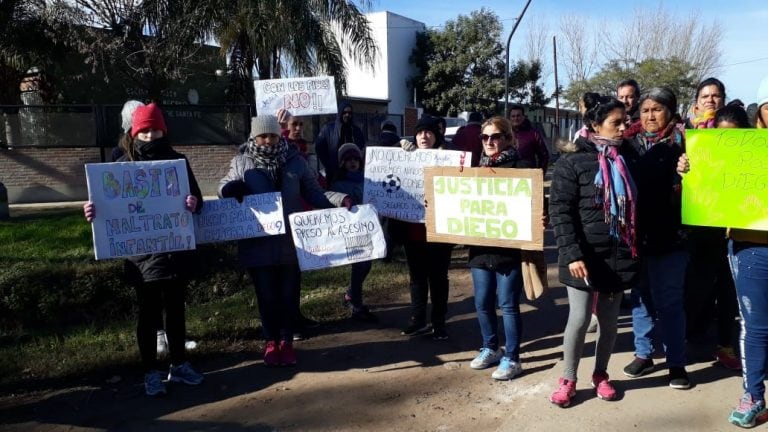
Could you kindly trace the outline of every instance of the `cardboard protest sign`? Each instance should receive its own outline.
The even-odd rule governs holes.
[[[194,216],[196,240],[198,244],[236,240],[282,234],[286,233],[283,212],[281,194],[277,192],[244,196],[242,203],[238,203],[236,199],[230,198],[206,201],[201,213]]]
[[[85,164],[89,200],[95,204],[96,217],[92,223],[95,256],[97,260],[166,252],[195,249],[196,245],[192,213],[185,208],[185,199],[190,192],[185,160],[175,160]]]
[[[683,176],[682,203],[682,223],[690,225],[739,228],[757,230],[768,230],[768,137],[768,129],[702,129],[686,131],[686,151],[690,160],[691,170]]]
[[[543,250],[543,228],[541,219],[543,214],[543,175],[541,169],[479,168],[432,167],[424,169],[424,177],[427,203],[426,216],[427,241],[516,248],[530,250]]]
[[[376,147],[370,146],[366,148],[365,172],[363,202],[374,206],[381,216],[409,222],[424,222],[424,168],[434,166],[469,166],[472,155],[465,152],[428,149],[421,149],[409,152],[399,148]]]
[[[337,208],[295,213],[289,216],[292,234],[301,271],[338,266],[386,257],[386,244],[376,210],[371,205],[358,205],[349,210],[345,208]]]
[[[300,116],[309,115],[332,114],[337,112],[335,84],[333,75],[313,77],[261,80],[254,80],[255,98],[256,106],[259,113],[274,114],[279,109],[283,108],[290,111],[292,115]]]

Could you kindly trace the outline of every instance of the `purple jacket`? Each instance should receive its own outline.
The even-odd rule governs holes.
[[[533,127],[527,118],[519,129],[514,131],[517,141],[518,146],[517,151],[521,160],[530,162],[532,167],[540,167],[546,173],[549,162],[549,153],[547,148],[546,141],[539,131]]]

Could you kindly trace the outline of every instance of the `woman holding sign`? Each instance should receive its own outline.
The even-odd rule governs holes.
[[[729,229],[728,257],[730,262],[742,324],[740,336],[742,350],[741,358],[744,392],[737,406],[729,415],[729,422],[741,427],[750,428],[768,420],[765,399],[765,380],[768,363],[768,232],[743,229]],[[717,128],[749,128],[745,113],[738,107],[728,106],[717,111],[715,119]],[[756,114],[755,123],[758,129],[764,129],[768,124],[768,76],[762,80],[758,93],[758,110]],[[677,168],[679,173],[686,173],[691,169],[687,156],[683,155],[678,162]]]
[[[577,369],[582,355],[585,337],[597,295],[595,312],[599,323],[594,368],[590,382],[599,399],[614,400],[617,394],[609,379],[607,368],[614,346],[622,294],[636,274],[638,265],[634,258],[636,246],[635,234],[637,189],[628,167],[636,157],[636,152],[622,137],[625,127],[625,105],[617,99],[590,93],[584,96],[585,109],[584,120],[587,130],[586,137],[579,136],[575,142],[566,142],[560,146],[561,156],[555,167],[550,190],[550,216],[558,247],[559,279],[568,288],[569,312],[563,343],[564,372],[555,391],[550,395],[550,401],[561,407],[567,407],[576,393]]]
[[[410,324],[400,331],[402,336],[416,336],[430,333],[434,340],[447,340],[446,319],[449,287],[448,270],[450,264],[453,244],[426,242],[426,224],[406,222],[390,219],[390,235],[399,243],[404,245],[410,280],[411,312]],[[432,149],[438,147],[440,134],[437,119],[425,114],[416,125],[415,146],[406,140],[401,140],[401,146],[408,151],[419,149]],[[429,297],[432,302],[431,317],[431,326],[427,321],[427,302]]]
[[[184,252],[172,252],[130,257],[126,262],[126,274],[135,282],[138,301],[137,341],[145,373],[145,390],[147,395],[152,396],[166,393],[165,379],[190,385],[200,384],[205,377],[193,369],[185,357],[185,307]],[[132,141],[121,140],[124,152],[117,162],[187,159],[171,148],[162,111],[154,103],[136,108],[132,118],[130,133]],[[168,373],[161,372],[157,360],[157,317],[161,316],[165,310],[165,326],[171,365]],[[201,191],[187,161],[187,174],[189,179],[191,195],[185,196],[184,205],[191,212],[199,212],[203,203]],[[96,217],[96,209],[91,201],[84,205],[85,218],[91,223]]]
[[[482,347],[476,358],[469,364],[472,369],[485,369],[499,362],[498,368],[490,375],[497,380],[508,380],[522,373],[522,367],[519,356],[522,327],[519,304],[523,283],[521,275],[521,255],[519,249],[481,246],[469,246],[469,265],[471,269],[477,315],[483,341]],[[509,121],[498,116],[486,120],[481,127],[480,139],[483,147],[483,152],[479,160],[479,167],[500,168],[532,168],[531,163],[520,159],[516,149],[516,138]],[[496,313],[497,303],[502,313],[502,320],[505,339],[505,349],[499,348],[498,325]]]
[[[351,207],[353,201],[344,194],[323,191],[316,178],[297,148],[288,144],[280,135],[282,131],[275,115],[262,115],[252,118],[250,137],[243,148],[243,152],[232,159],[228,174],[219,182],[219,197],[235,197],[240,203],[245,195],[273,192],[281,192],[285,222],[289,221],[289,214],[303,211],[302,198],[315,208],[328,208],[339,206]],[[285,234],[240,240],[238,244],[239,262],[246,267],[254,283],[265,341],[264,362],[266,366],[295,365],[297,361],[292,342],[301,281],[297,255],[291,234],[287,229]]]

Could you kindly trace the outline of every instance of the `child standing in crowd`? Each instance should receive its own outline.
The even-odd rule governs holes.
[[[404,222],[392,219],[390,223],[391,237],[404,246],[410,279],[411,309],[411,317],[409,325],[402,330],[401,335],[412,336],[428,333],[431,328],[433,340],[446,340],[448,336],[446,329],[446,320],[449,286],[448,273],[453,245],[449,244],[427,242],[425,224]],[[401,145],[411,150],[436,148],[440,136],[437,120],[429,116],[423,116],[416,127],[416,146],[405,140],[401,141]],[[432,304],[431,315],[431,327],[426,320],[427,304],[428,296],[431,297]]]
[[[508,380],[521,374],[523,370],[519,356],[522,325],[519,303],[523,285],[521,274],[521,258],[519,249],[481,246],[470,246],[469,251],[469,265],[471,269],[475,300],[475,304],[483,342],[480,352],[469,366],[474,369],[485,369],[498,362],[500,366],[490,375],[497,380]],[[480,167],[499,168],[531,168],[530,162],[520,160],[516,150],[516,139],[510,123],[502,117],[492,117],[481,126],[479,138],[482,143],[483,152],[478,161]],[[496,305],[501,309],[505,341],[505,350],[499,348],[498,325],[496,313]]]
[[[194,385],[200,384],[204,379],[203,375],[195,371],[185,357],[185,307],[184,252],[172,252],[137,256],[128,258],[125,271],[135,284],[138,302],[137,340],[145,375],[144,381],[146,394],[152,396],[166,393],[165,377],[170,381]],[[171,148],[162,111],[154,104],[137,107],[133,115],[130,131],[131,141],[121,140],[124,152],[118,162],[187,159]],[[157,361],[156,332],[159,318],[165,310],[165,326],[171,365],[167,374],[161,371]],[[189,179],[191,195],[186,196],[181,204],[190,212],[197,212],[203,207],[202,194],[187,161],[187,174]],[[96,207],[91,201],[84,205],[85,219],[92,223],[96,218]]]
[[[284,216],[288,226],[285,234],[239,240],[238,245],[239,262],[247,269],[253,281],[265,340],[264,363],[268,366],[290,366],[298,363],[293,346],[293,334],[298,306],[301,275],[294,245],[290,231],[290,214],[303,211],[302,198],[316,208],[328,208],[342,205],[348,208],[353,204],[351,198],[339,193],[324,192],[296,147],[288,144],[280,135],[281,131],[277,118],[273,115],[263,115],[252,118],[250,135],[243,152],[232,159],[228,174],[219,182],[219,197],[233,197],[242,202],[244,195],[272,192],[281,192]]]
[[[590,381],[599,399],[614,400],[617,394],[609,379],[607,368],[614,346],[617,330],[617,321],[623,291],[637,272],[635,227],[637,190],[627,165],[635,158],[633,150],[622,138],[625,127],[625,105],[614,98],[588,94],[584,98],[587,135],[561,147],[561,155],[554,170],[550,194],[550,216],[558,247],[559,279],[568,288],[569,314],[563,342],[564,372],[550,398],[551,403],[567,408],[576,393],[577,371],[582,354],[587,330],[597,295],[595,312],[599,323],[595,352],[595,367]]]
[[[363,157],[360,149],[353,143],[345,143],[338,150],[338,160],[339,168],[335,173],[336,178],[331,185],[331,190],[346,194],[351,197],[354,205],[358,205],[362,202],[363,194]],[[372,261],[368,260],[351,264],[351,272],[350,285],[343,297],[344,303],[351,306],[353,319],[365,322],[376,322],[377,318],[363,303],[362,296],[363,284],[372,266]]]

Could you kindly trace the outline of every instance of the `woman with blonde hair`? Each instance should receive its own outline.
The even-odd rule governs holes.
[[[469,251],[469,262],[473,283],[476,310],[482,338],[482,346],[478,355],[469,365],[474,369],[485,369],[497,363],[499,367],[490,375],[497,380],[508,380],[523,373],[519,354],[522,329],[522,320],[520,314],[520,297],[523,286],[521,274],[521,257],[519,249],[482,246],[470,246]],[[485,121],[481,127],[480,139],[483,147],[483,152],[480,158],[479,167],[500,168],[532,168],[529,162],[519,158],[515,135],[508,120],[502,117],[496,116]],[[501,311],[505,341],[504,348],[500,348],[496,310],[497,303]]]

